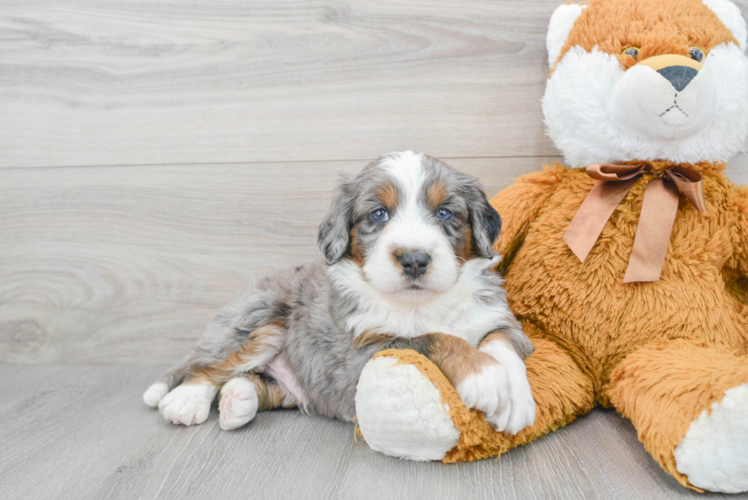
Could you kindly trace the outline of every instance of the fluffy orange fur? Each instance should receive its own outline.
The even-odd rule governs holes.
[[[640,49],[638,60],[640,61],[652,56],[664,54],[674,54],[688,56],[689,47],[697,46],[707,53],[715,46],[727,42],[737,43],[732,34],[712,11],[699,0],[659,0],[655,2],[631,2],[631,0],[590,0],[587,8],[577,20],[565,43],[558,60],[562,58],[571,47],[580,46],[589,52],[596,44],[599,50],[618,56],[624,67],[628,68],[637,62],[632,56],[621,54],[628,47],[636,47]]]
[[[653,283],[623,283],[641,210],[644,189],[654,173],[643,174],[617,208],[584,263],[579,262],[563,240],[564,233],[595,182],[582,169],[569,169],[557,163],[525,176],[490,201],[506,222],[495,249],[503,256],[500,270],[504,273],[510,305],[537,349],[527,360],[528,376],[537,405],[535,424],[515,436],[500,435],[488,426],[479,412],[467,410],[448,381],[424,358],[400,352],[384,353],[414,364],[436,384],[462,437],[458,446],[446,455],[444,462],[472,460],[493,456],[545,434],[590,411],[595,405],[612,406],[632,421],[646,449],[662,467],[684,485],[695,489],[676,468],[674,450],[695,418],[721,399],[727,390],[748,381],[748,188],[735,188],[724,175],[724,164],[683,165],[702,172],[708,212],[701,214],[682,195],[660,280]],[[591,51],[593,47],[618,56],[624,66],[634,65],[633,57],[620,55],[629,46],[639,47],[639,61],[658,54],[688,54],[689,47],[697,46],[707,52],[719,43],[735,41],[731,33],[700,0],[660,0],[653,2],[622,0],[591,0],[573,27],[559,59],[575,44]],[[673,165],[665,162],[648,162],[655,173]]]
[[[748,267],[748,188],[737,189],[724,177],[724,166],[707,163],[689,166],[703,172],[709,212],[701,215],[684,197],[680,205],[660,282],[622,284],[641,207],[644,188],[652,175],[644,175],[634,186],[611,219],[585,263],[578,262],[561,238],[594,182],[580,169],[569,169],[557,164],[520,178],[517,183],[496,196],[490,203],[505,216],[505,227],[496,249],[505,256],[503,266],[511,306],[537,348],[527,360],[528,378],[538,407],[536,423],[513,437],[495,432],[477,411],[465,409],[450,382],[427,359],[414,352],[389,351],[379,354],[412,363],[435,383],[461,435],[460,443],[443,458],[446,463],[491,457],[531,441],[572,421],[598,404],[612,406],[633,422],[645,447],[663,468],[684,485],[693,488],[676,469],[673,451],[686,432],[691,421],[722,398],[726,390],[748,381],[748,308],[744,300],[748,290],[745,277]],[[668,167],[663,161],[650,163],[656,171]]]

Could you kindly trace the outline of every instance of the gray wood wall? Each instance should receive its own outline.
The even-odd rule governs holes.
[[[382,152],[405,149],[423,150],[481,178],[491,194],[510,184],[513,178],[560,157],[544,134],[540,104],[547,72],[544,38],[549,17],[559,1],[425,0],[404,2],[303,0],[157,0],[139,3],[126,0],[0,0],[0,362],[68,364],[164,364],[185,354],[214,310],[243,290],[248,281],[277,268],[317,258],[316,230],[339,172],[354,172]],[[740,155],[731,163],[729,175],[737,182],[748,182],[748,156]],[[748,0],[739,0],[744,15],[748,17]]]

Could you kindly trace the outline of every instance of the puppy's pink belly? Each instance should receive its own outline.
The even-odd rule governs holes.
[[[282,352],[272,359],[265,367],[264,373],[272,378],[284,387],[301,403],[307,402],[306,396],[289,367]]]

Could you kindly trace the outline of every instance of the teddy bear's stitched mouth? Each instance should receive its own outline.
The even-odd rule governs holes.
[[[683,109],[678,106],[677,101],[678,93],[676,93],[674,97],[673,105],[668,108],[662,113],[658,117],[662,117],[672,110],[677,109],[687,117],[689,117],[688,113],[686,113]]]

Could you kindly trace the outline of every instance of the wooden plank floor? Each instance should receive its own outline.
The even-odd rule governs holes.
[[[410,498],[674,498],[695,496],[662,473],[642,449],[630,424],[610,411],[597,411],[569,427],[494,461],[449,466],[405,462],[386,458],[353,441],[351,425],[286,411],[263,415],[248,429],[223,434],[212,419],[201,428],[170,427],[140,403],[140,393],[166,364],[182,357],[214,311],[267,271],[318,258],[315,234],[338,174],[354,172],[382,152],[405,149],[423,150],[481,178],[490,195],[509,185],[514,178],[561,157],[544,133],[540,105],[547,71],[544,37],[556,0],[418,0],[404,2],[369,0],[86,0],[0,0],[0,498],[287,498],[405,497]],[[730,163],[729,176],[736,182],[748,182],[748,155],[740,154]],[[739,0],[744,15],[748,16],[748,0]]]
[[[464,464],[417,463],[387,457],[354,440],[353,425],[288,410],[261,413],[252,424],[235,432],[220,431],[215,412],[202,427],[175,427],[139,401],[141,390],[163,367],[123,366],[0,366],[3,394],[0,405],[0,499],[150,499],[161,498],[198,499],[221,498],[282,499],[370,499],[391,498],[414,499],[467,498],[475,500],[541,498],[568,499],[716,498],[724,495],[702,495],[684,489],[659,469],[638,443],[632,426],[611,411],[597,411],[538,441],[493,460]]]

